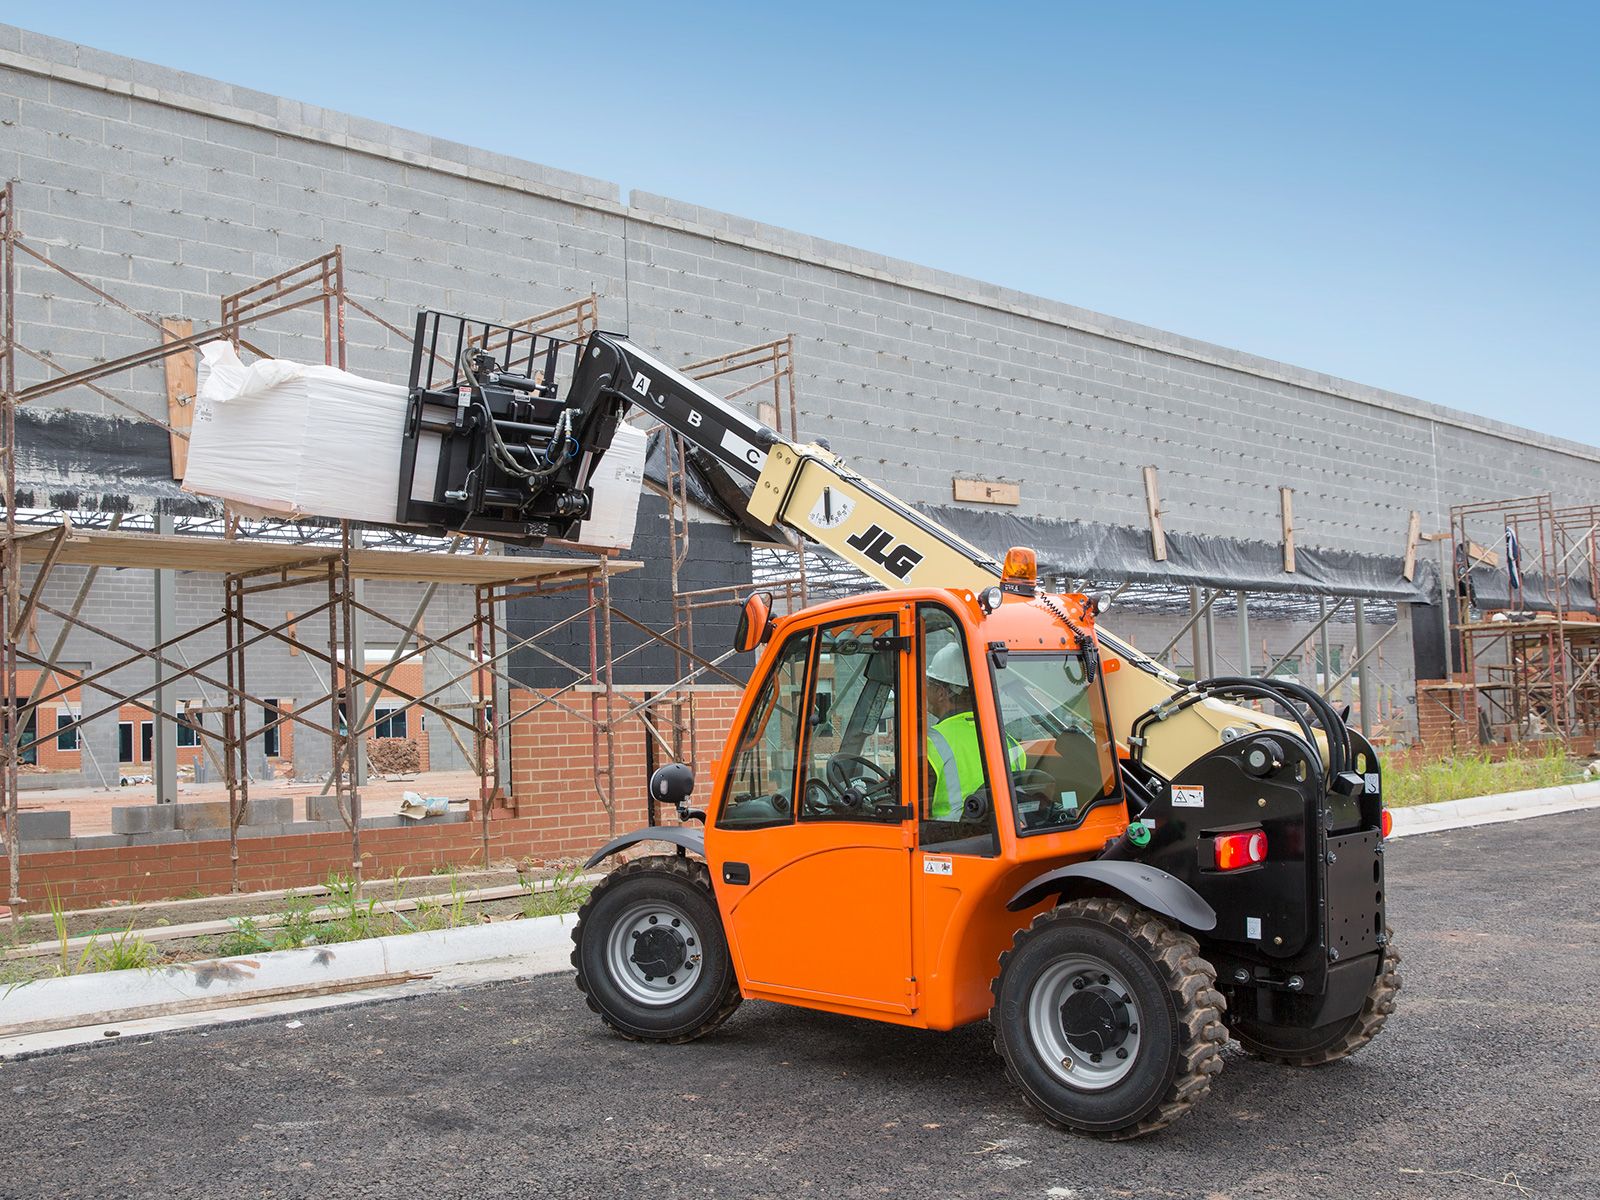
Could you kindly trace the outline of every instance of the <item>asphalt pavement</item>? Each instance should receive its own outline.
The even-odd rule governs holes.
[[[568,974],[300,1016],[295,1029],[282,1022],[218,1027],[0,1065],[0,1197],[401,1197],[431,1200],[496,1197],[1030,1197],[1359,1198],[1600,1197],[1600,810],[1405,838],[1389,846],[1390,910],[1406,978],[1398,1012],[1375,1043],[1350,1059],[1312,1071],[1260,1064],[1233,1047],[1205,1105],[1165,1132],[1130,1143],[1108,1144],[1060,1133],[1037,1118],[1006,1081],[986,1024],[935,1034],[751,1001],[712,1037],[688,1046],[649,1046],[615,1039],[588,1013]]]

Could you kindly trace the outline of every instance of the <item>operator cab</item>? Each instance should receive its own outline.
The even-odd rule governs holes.
[[[997,956],[1028,915],[1005,911],[1020,872],[1037,872],[1039,860],[1067,861],[1092,856],[1126,826],[1088,607],[1080,598],[1030,596],[1018,575],[998,599],[960,590],[921,589],[868,594],[771,621],[765,597],[752,597],[735,641],[744,650],[766,643],[708,805],[705,849],[735,958],[750,995],[826,1005],[939,1028],[979,1018],[987,1008],[984,994],[956,995],[950,984],[964,955]]]

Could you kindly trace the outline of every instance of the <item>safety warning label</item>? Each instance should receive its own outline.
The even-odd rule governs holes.
[[[1203,787],[1198,786],[1190,787],[1181,787],[1173,786],[1172,791],[1172,798],[1171,802],[1173,807],[1203,808],[1205,804]]]

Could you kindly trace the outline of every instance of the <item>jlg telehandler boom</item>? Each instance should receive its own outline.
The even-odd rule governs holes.
[[[621,337],[597,333],[587,339],[548,444],[529,455],[571,462],[551,507],[582,511],[584,480],[631,403],[683,434],[709,468],[751,485],[748,517],[824,544],[890,588],[773,619],[761,595],[747,601],[737,648],[761,653],[699,812],[688,807],[695,780],[684,765],[664,766],[649,782],[654,799],[676,804],[684,825],[637,830],[598,850],[590,865],[639,842],[675,842],[677,855],[636,858],[609,874],[584,905],[574,936],[578,985],[605,1023],[629,1038],[682,1042],[712,1031],[748,996],[938,1030],[989,1018],[1009,1071],[1031,1102],[1058,1125],[1107,1137],[1130,1137],[1167,1125],[1207,1093],[1229,1033],[1263,1057],[1306,1066],[1351,1054],[1381,1029],[1400,981],[1385,922],[1381,778],[1375,752],[1316,692],[1284,680],[1183,681],[1096,628],[1097,598],[1041,592],[1031,550],[1013,549],[1000,564],[849,470],[823,446],[795,446]],[[515,489],[487,467],[473,486]]]

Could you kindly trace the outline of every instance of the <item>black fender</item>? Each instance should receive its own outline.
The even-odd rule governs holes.
[[[1006,904],[1008,911],[1019,911],[1033,906],[1051,894],[1061,894],[1074,880],[1083,879],[1112,888],[1140,905],[1201,932],[1211,931],[1217,924],[1217,914],[1204,899],[1182,880],[1158,868],[1131,861],[1098,860],[1079,863],[1056,869],[1034,879]]]
[[[589,858],[584,866],[587,871],[606,858],[631,845],[646,841],[663,841],[675,844],[704,858],[704,830],[688,827],[673,826],[669,827],[648,827],[625,834],[608,843]]]

